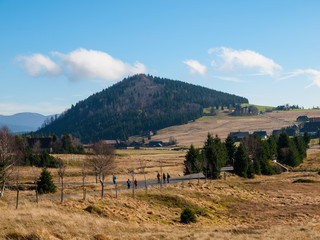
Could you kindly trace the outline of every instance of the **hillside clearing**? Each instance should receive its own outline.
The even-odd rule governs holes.
[[[175,138],[180,146],[189,146],[193,144],[197,146],[202,146],[208,132],[218,136],[224,140],[230,132],[243,131],[248,131],[251,133],[255,131],[265,131],[269,134],[271,134],[273,130],[278,129],[292,125],[296,120],[298,116],[305,115],[309,117],[320,117],[320,111],[312,110],[303,110],[299,111],[287,111],[266,113],[266,115],[275,118],[273,119],[267,118],[260,116],[237,117],[223,116],[208,116],[201,118],[197,121],[182,125],[169,127],[158,131],[156,135],[151,138],[152,141],[163,141],[167,142],[171,136]],[[288,123],[276,120],[278,119],[289,122]]]

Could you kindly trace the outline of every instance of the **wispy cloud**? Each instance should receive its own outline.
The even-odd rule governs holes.
[[[47,76],[51,77],[52,76],[57,76],[61,74],[62,73],[62,69],[54,62],[48,57],[41,54],[34,54],[30,56],[18,56],[16,59],[17,62],[19,62],[21,67],[26,70],[29,75],[33,77]]]
[[[240,83],[238,82],[243,82],[243,81],[237,78],[233,77],[218,76],[213,76],[214,78],[226,81],[236,82]]]
[[[316,86],[320,88],[320,71],[312,69],[308,69],[302,70],[303,69],[298,69],[294,71],[289,73],[285,76],[280,78],[280,80],[283,80],[295,77],[301,75],[306,75],[311,82],[311,84],[307,85],[306,88],[308,88],[315,85]]]
[[[201,75],[205,75],[207,72],[207,67],[201,64],[196,60],[195,60],[189,59],[191,60],[186,60],[182,62],[187,65],[188,65],[191,74],[199,73]]]
[[[220,70],[226,72],[233,72],[242,71],[248,69],[256,70],[258,74],[269,75],[273,77],[278,71],[282,70],[282,67],[274,62],[273,60],[266,57],[258,53],[251,50],[235,50],[231,48],[223,47],[218,48],[212,48],[208,50],[209,54],[217,53],[215,54],[223,60],[220,66]]]
[[[55,62],[48,57],[41,54],[34,54],[31,56],[21,56],[17,57],[17,61],[21,62],[20,66],[27,70],[28,74],[33,77],[44,76],[53,76],[64,75],[73,81],[76,81],[86,79],[94,80],[111,81],[119,79],[125,76],[140,73],[145,73],[147,70],[144,64],[137,61],[132,65],[115,58],[105,52],[93,50],[88,50],[83,48],[79,48],[67,54],[56,52],[51,53],[51,55],[59,58],[59,62]]]

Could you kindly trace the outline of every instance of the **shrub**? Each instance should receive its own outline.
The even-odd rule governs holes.
[[[196,222],[196,218],[195,214],[191,209],[187,208],[183,210],[180,217],[181,221],[181,223],[183,223],[187,224],[191,222],[195,223]]]
[[[105,235],[103,234],[98,234],[94,236],[94,239],[97,240],[106,240],[107,239]]]
[[[294,181],[292,182],[294,183],[316,183],[316,181],[309,179],[298,179]]]

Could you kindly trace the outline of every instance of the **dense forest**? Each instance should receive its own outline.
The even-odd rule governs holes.
[[[288,134],[284,131],[278,137],[274,135],[263,141],[260,136],[256,134],[243,139],[237,147],[231,134],[229,134],[224,143],[217,135],[214,139],[210,133],[208,133],[207,139],[202,149],[196,149],[192,144],[190,147],[186,155],[184,164],[185,168],[184,173],[189,174],[203,172],[207,177],[215,179],[220,178],[220,172],[221,168],[228,165],[232,165],[236,174],[242,177],[249,178],[253,178],[255,174],[272,175],[281,172],[281,169],[272,160],[277,159],[277,161],[287,166],[295,167],[301,164],[306,156],[307,149],[309,148],[310,136],[306,133],[302,136],[294,136],[293,138],[289,138]]]
[[[69,133],[78,138],[84,143],[95,142],[101,139],[117,139],[126,140],[129,136],[141,134],[147,131],[153,131],[170,126],[183,124],[196,119],[203,115],[203,108],[225,106],[236,106],[236,104],[249,103],[247,99],[242,97],[213,90],[179,81],[150,76],[150,75],[139,74],[126,78],[114,85],[79,102],[61,115],[56,119],[39,130],[37,134],[53,134],[60,135],[64,133]]]

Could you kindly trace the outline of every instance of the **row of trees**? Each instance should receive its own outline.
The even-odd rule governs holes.
[[[19,172],[19,166],[24,165],[25,163],[24,149],[19,145],[19,138],[13,136],[9,131],[7,127],[2,127],[0,130],[0,186],[1,196],[3,196],[6,186],[8,185],[8,181],[16,181],[18,184]],[[84,182],[87,173],[92,172],[96,175],[96,179],[100,182],[102,189],[102,196],[103,198],[103,193],[105,177],[113,171],[115,167],[114,160],[114,149],[109,145],[101,141],[100,141],[93,145],[93,155],[89,157],[87,161],[83,163],[82,169],[83,183],[83,188],[85,191]],[[36,164],[35,162],[30,163],[30,165],[40,165],[43,167],[47,167],[43,165],[49,164],[49,167],[55,167],[58,169],[59,181],[62,185],[62,200],[63,198],[63,180],[66,170],[66,164],[62,159],[58,158],[56,159],[45,152],[39,154]],[[41,193],[54,192],[56,189],[52,181],[52,177],[46,168],[44,168],[40,177],[38,171],[35,171],[34,182],[35,183],[37,192]]]
[[[61,154],[84,154],[85,152],[83,147],[78,138],[74,138],[69,134],[63,134],[61,138],[59,138],[55,135],[43,138],[33,138],[29,135],[25,136],[15,135],[15,140],[16,146],[21,156],[19,161],[21,165],[41,167],[57,167],[57,163],[55,158],[49,155],[48,150],[52,153]],[[46,140],[46,147],[42,149],[41,142],[42,139]],[[33,139],[37,141],[29,143],[28,139]]]
[[[286,132],[282,132],[279,137],[271,136],[266,140],[262,140],[258,135],[251,136],[243,139],[237,147],[231,135],[229,135],[223,143],[217,135],[214,139],[210,133],[209,133],[206,141],[202,149],[197,149],[191,144],[184,163],[185,167],[184,174],[196,173],[203,172],[207,177],[215,179],[219,178],[221,167],[228,165],[233,165],[235,174],[247,178],[253,178],[255,174],[271,175],[282,172],[277,165],[273,164],[271,160],[277,159],[277,161],[283,164],[294,167],[300,164],[306,156],[306,151],[311,138],[306,134],[303,136],[296,136],[290,139]]]
[[[82,175],[83,182],[82,183],[84,198],[85,200],[85,179],[89,169],[95,173],[96,177],[96,181],[101,184],[101,199],[104,195],[105,176],[110,175],[115,168],[114,155],[114,150],[111,146],[101,141],[98,142],[93,145],[93,151],[94,155],[85,162],[83,162],[81,171]],[[46,168],[44,168],[38,181],[37,182],[37,190],[40,194],[54,192],[56,191],[56,187],[53,183],[51,175]],[[61,203],[63,200],[64,178],[66,171],[66,164],[62,159],[58,158],[57,163],[59,179],[61,186]]]

